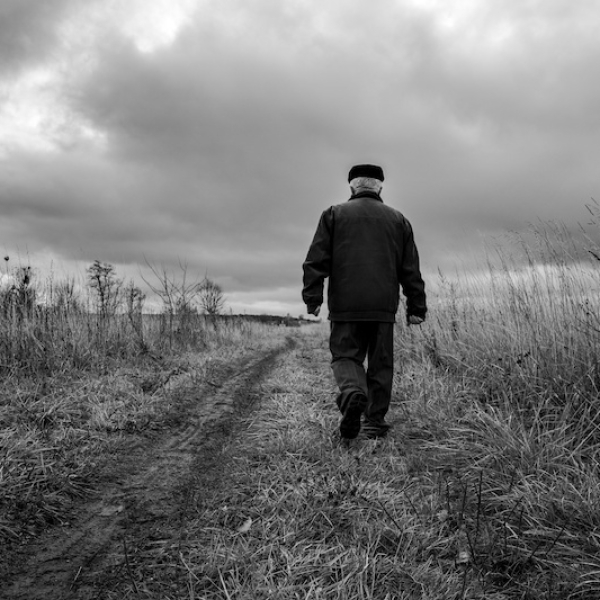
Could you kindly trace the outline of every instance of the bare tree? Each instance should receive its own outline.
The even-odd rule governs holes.
[[[175,341],[179,343],[194,343],[199,334],[193,322],[193,318],[197,313],[196,304],[199,284],[197,279],[190,283],[187,272],[187,264],[179,262],[180,274],[175,275],[163,266],[157,266],[151,263],[146,258],[146,262],[156,281],[149,281],[141,276],[153,293],[161,299],[163,305],[162,312],[161,326],[165,335],[165,339],[171,348]]]
[[[189,283],[187,273],[187,264],[179,262],[181,274],[178,278],[170,272],[163,266],[156,266],[145,259],[146,264],[158,282],[151,282],[142,276],[142,278],[152,291],[155,294],[160,298],[163,304],[163,312],[172,315],[188,313],[193,311],[199,284],[197,279]]]
[[[143,307],[146,297],[142,290],[134,284],[133,280],[131,280],[124,290],[125,299],[127,310],[127,314],[131,322],[140,320],[143,311]]]
[[[143,319],[143,307],[146,296],[142,290],[134,284],[133,280],[131,280],[124,291],[128,319],[136,335],[139,346],[143,353],[148,352],[148,348],[144,340]]]
[[[198,289],[199,292],[200,302],[203,312],[208,315],[214,316],[221,313],[225,305],[224,295],[221,286],[212,280],[205,276]]]
[[[87,268],[88,278],[88,285],[93,291],[95,296],[96,310],[101,317],[106,317],[114,315],[119,305],[122,285],[123,281],[116,277],[116,270],[114,266],[110,264],[95,260],[91,266]]]

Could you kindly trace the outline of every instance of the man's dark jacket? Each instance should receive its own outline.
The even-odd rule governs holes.
[[[323,303],[324,278],[329,277],[328,296],[329,319],[333,321],[369,321],[394,322],[399,303],[399,292],[400,286],[407,300],[407,317],[412,315],[424,318],[427,310],[424,283],[420,273],[419,258],[410,223],[400,212],[384,204],[379,195],[373,192],[365,191],[353,195],[348,202],[330,207],[322,213],[315,235],[303,265],[304,277],[303,300],[309,309]]]

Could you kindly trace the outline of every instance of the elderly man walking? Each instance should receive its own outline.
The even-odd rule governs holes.
[[[351,168],[348,178],[352,195],[347,202],[332,206],[323,212],[303,266],[304,276],[303,299],[309,313],[318,316],[323,300],[324,279],[328,278],[328,304],[331,327],[330,335],[331,365],[340,392],[336,402],[341,412],[340,433],[344,439],[355,439],[361,431],[361,420],[364,414],[363,435],[368,438],[384,437],[391,426],[384,420],[390,406],[393,377],[393,336],[395,319],[399,304],[400,287],[406,299],[406,318],[410,325],[422,324],[427,312],[425,288],[420,271],[419,258],[410,223],[400,212],[384,204],[380,195],[384,176],[382,167],[362,163]],[[365,358],[369,361],[365,372]]]

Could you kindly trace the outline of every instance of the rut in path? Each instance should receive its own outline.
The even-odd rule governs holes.
[[[260,381],[273,366],[277,356],[295,345],[289,337],[286,344],[249,361],[198,397],[190,398],[192,407],[186,420],[186,425],[178,430],[170,430],[162,440],[153,440],[128,456],[119,457],[118,478],[99,492],[93,500],[81,506],[71,525],[49,531],[27,549],[20,562],[22,567],[0,590],[0,596],[7,600],[64,600],[84,598],[102,598],[107,590],[130,577],[132,564],[147,561],[155,564],[168,556],[175,556],[185,528],[186,508],[192,493],[196,499],[217,482],[220,475],[219,451],[227,437],[233,433],[238,422],[254,408]],[[165,561],[165,570],[177,571],[178,566]]]

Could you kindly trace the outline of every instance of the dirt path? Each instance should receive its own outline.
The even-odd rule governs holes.
[[[132,597],[145,597],[131,573],[147,567],[151,578],[158,575],[166,581],[177,578],[180,565],[178,549],[184,536],[188,507],[218,482],[220,475],[220,450],[227,438],[235,432],[238,422],[253,410],[261,381],[274,365],[278,356],[293,347],[294,342],[288,338],[286,344],[249,359],[223,373],[199,394],[191,384],[187,375],[181,376],[174,385],[188,389],[178,424],[164,431],[159,438],[144,440],[126,456],[119,456],[114,466],[114,474],[92,500],[81,506],[69,526],[52,529],[13,558],[11,581],[0,590],[0,597],[7,600],[58,600],[124,597],[122,590],[126,588],[133,591]]]

